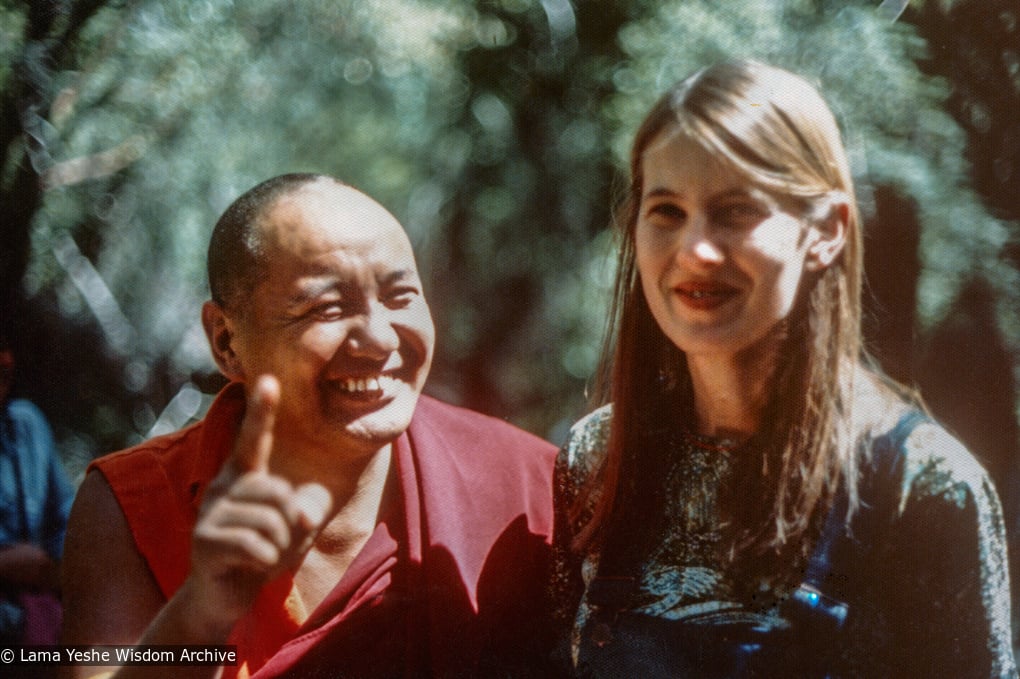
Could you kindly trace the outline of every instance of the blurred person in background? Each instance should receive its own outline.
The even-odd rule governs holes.
[[[12,398],[15,370],[15,354],[6,335],[0,335],[0,638],[3,644],[56,644],[60,627],[59,568],[68,516],[74,494],[58,455],[51,430],[43,413],[27,399]]]

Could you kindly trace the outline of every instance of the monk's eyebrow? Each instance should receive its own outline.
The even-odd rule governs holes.
[[[299,305],[315,299],[325,294],[333,291],[337,291],[343,294],[351,285],[339,279],[333,278],[325,278],[307,282],[287,298],[288,304],[293,305]]]
[[[390,271],[379,277],[378,282],[382,285],[386,286],[407,281],[412,281],[417,279],[417,273],[414,269],[407,268],[403,269],[398,269]]]
[[[296,291],[287,298],[288,305],[297,306],[316,299],[328,293],[337,292],[342,296],[358,295],[359,287],[355,281],[347,280],[334,276],[325,276],[320,278],[310,278],[304,281]],[[417,281],[418,275],[415,269],[411,268],[389,270],[376,278],[379,286],[390,286],[407,281]]]

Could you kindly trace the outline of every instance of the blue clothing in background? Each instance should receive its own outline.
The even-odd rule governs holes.
[[[50,427],[40,410],[29,401],[16,399],[7,403],[0,414],[0,547],[21,542],[34,544],[42,548],[55,560],[60,560],[68,515],[75,492],[67,478],[57,454]]]

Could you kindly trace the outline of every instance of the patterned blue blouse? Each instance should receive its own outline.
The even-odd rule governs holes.
[[[840,576],[850,611],[834,655],[831,677],[1013,677],[1017,674],[1011,645],[1009,588],[1004,525],[999,501],[989,477],[969,452],[940,426],[926,420],[913,429],[902,444],[893,484],[899,500],[890,504],[880,537]],[[626,611],[660,619],[683,620],[705,615],[774,618],[795,584],[768,574],[739,573],[721,551],[719,492],[732,474],[734,449],[725,443],[688,435],[662,472],[664,520],[639,522],[627,527],[635,540],[651,546],[642,553]],[[575,424],[557,460],[555,488],[557,513],[556,566],[552,589],[565,643],[575,664],[583,636],[592,634],[593,605],[588,596],[601,559],[597,549],[579,557],[567,545],[591,515],[596,497],[589,495],[587,508],[571,523],[567,511],[604,459],[612,408],[606,405]]]

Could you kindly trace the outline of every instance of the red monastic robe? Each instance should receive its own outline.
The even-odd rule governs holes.
[[[408,431],[395,442],[390,488],[396,494],[367,543],[335,588],[314,611],[304,610],[288,573],[265,587],[248,615],[237,623],[228,643],[238,645],[239,666],[226,669],[226,677],[307,677],[474,676],[524,672],[543,660],[545,587],[551,529],[551,478],[555,447],[501,421],[422,396]],[[187,429],[96,460],[92,466],[105,475],[125,514],[137,546],[166,597],[170,598],[188,575],[192,531],[204,490],[229,455],[244,408],[243,387],[232,383],[220,393],[204,420]]]

